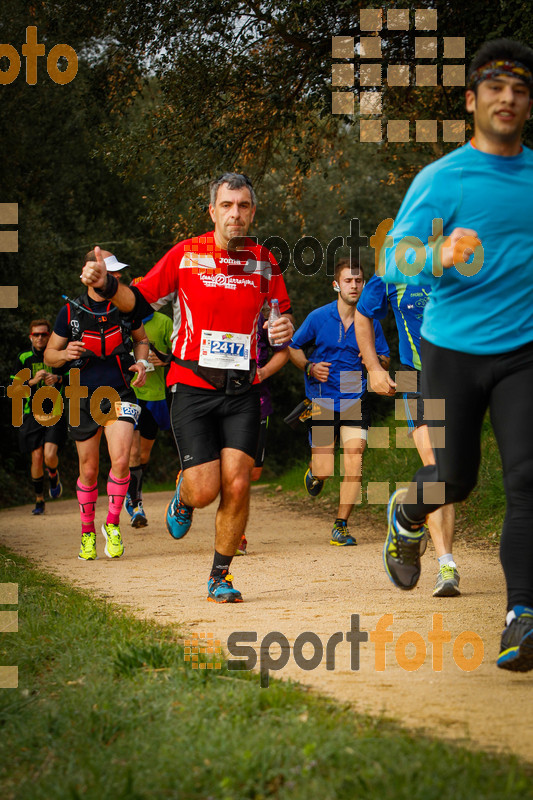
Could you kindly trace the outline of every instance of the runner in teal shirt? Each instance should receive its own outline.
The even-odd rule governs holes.
[[[530,232],[533,215],[533,152],[521,144],[521,136],[533,103],[533,49],[512,40],[491,40],[478,51],[470,68],[466,108],[474,114],[474,140],[424,169],[414,181],[398,213],[391,239],[382,251],[385,279],[394,282],[430,281],[433,290],[424,315],[421,350],[423,397],[433,404],[433,420],[441,419],[441,430],[431,428],[437,465],[424,467],[415,475],[416,491],[410,496],[395,491],[389,503],[388,532],[383,554],[385,568],[390,580],[402,589],[413,589],[420,577],[420,548],[426,516],[445,503],[464,500],[475,486],[480,462],[480,439],[483,420],[488,408],[500,452],[507,503],[500,553],[507,586],[507,613],[497,666],[514,671],[533,670],[533,302],[533,239]],[[402,261],[402,247],[397,244],[409,234],[416,249]],[[430,235],[439,233],[440,220],[447,241],[430,241]]]

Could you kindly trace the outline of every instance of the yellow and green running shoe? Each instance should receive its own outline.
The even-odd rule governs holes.
[[[82,534],[80,549],[78,556],[78,559],[88,561],[97,559],[96,544],[96,536],[95,532],[88,532]]]
[[[110,558],[120,558],[124,552],[124,545],[122,540],[119,526],[111,523],[102,525],[102,532],[106,541],[104,553]]]

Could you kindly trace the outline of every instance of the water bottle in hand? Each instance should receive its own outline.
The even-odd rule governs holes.
[[[268,338],[271,345],[275,346],[277,343],[272,330],[273,323],[281,317],[281,313],[279,307],[279,301],[276,299],[272,299],[270,312],[268,320]]]

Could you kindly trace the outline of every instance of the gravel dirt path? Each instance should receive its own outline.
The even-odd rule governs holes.
[[[410,593],[397,590],[388,580],[381,564],[383,528],[359,521],[355,511],[352,527],[360,544],[353,548],[329,547],[330,522],[312,508],[297,511],[254,489],[248,531],[249,555],[233,560],[234,583],[244,596],[243,604],[221,605],[206,602],[206,583],[212,559],[215,505],[195,512],[192,530],[181,542],[174,541],[167,533],[162,519],[169,494],[153,493],[144,498],[150,525],[138,532],[127,525],[124,511],[121,521],[126,550],[120,561],[105,558],[103,535],[97,534],[98,561],[86,563],[77,559],[80,520],[75,500],[48,502],[43,517],[33,518],[30,505],[6,510],[0,513],[0,542],[64,580],[131,609],[137,615],[164,623],[179,623],[187,634],[215,635],[225,650],[229,634],[238,631],[257,632],[258,648],[267,633],[278,630],[291,644],[289,662],[271,675],[294,678],[320,692],[352,704],[357,711],[393,718],[407,727],[488,750],[513,753],[533,763],[533,673],[517,674],[501,671],[495,665],[505,608],[504,582],[496,548],[458,542],[455,554],[460,567],[462,595],[457,598],[432,598],[437,565],[430,545],[423,561],[423,572],[418,587]],[[442,669],[434,664],[430,632],[440,619],[434,615],[442,615],[442,628],[450,633],[450,641],[442,645]],[[353,615],[359,615],[360,630],[369,634],[369,641],[360,641],[360,664],[350,663],[358,648],[346,640]],[[386,645],[386,662],[380,664],[379,650],[372,632],[381,619],[395,639]],[[297,660],[292,646],[303,632],[314,632],[314,644],[305,644]],[[324,651],[320,664],[310,671],[301,668],[302,659],[319,658],[321,645]],[[331,670],[326,668],[327,642],[338,631],[338,642],[332,663],[333,639],[329,648]],[[104,503],[101,497],[97,509],[97,522],[104,522]],[[19,604],[20,626],[24,624],[24,599]],[[273,661],[281,652],[274,644],[269,651]],[[407,669],[416,658],[423,662],[417,670]],[[485,653],[479,667],[469,670],[480,658],[482,646]]]

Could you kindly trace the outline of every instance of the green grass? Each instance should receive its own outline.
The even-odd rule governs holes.
[[[157,798],[234,800],[368,798],[372,800],[434,798],[454,800],[532,798],[531,769],[511,758],[500,758],[413,735],[388,722],[354,714],[350,708],[316,697],[295,685],[273,681],[268,689],[261,689],[257,675],[226,670],[195,670],[184,660],[179,629],[136,620],[124,612],[35,570],[23,558],[0,552],[0,582],[19,583],[19,633],[1,634],[0,662],[19,666],[19,689],[0,690],[0,796],[5,800],[44,800],[90,798],[97,800],[145,800]]]
[[[487,416],[484,422],[482,433],[482,458],[477,487],[465,502],[456,506],[456,531],[487,540],[499,540],[505,512],[505,498],[502,481],[501,462],[490,422]],[[366,487],[368,482],[389,482],[391,492],[397,481],[410,481],[422,464],[416,449],[394,447],[396,427],[405,427],[406,422],[396,422],[392,414],[377,424],[390,427],[390,445],[389,449],[367,448],[364,455],[363,468],[363,500],[358,513],[368,513],[371,519],[382,522],[386,504],[368,504],[366,500]],[[310,500],[303,486],[303,477],[308,462],[303,461],[287,470],[284,474],[276,476],[271,484],[271,493],[275,492],[275,486],[281,485],[286,496],[293,502],[311,502],[315,510],[322,510],[330,515],[336,512],[339,496],[339,459],[337,454],[334,477],[326,481],[323,491],[317,499]]]

